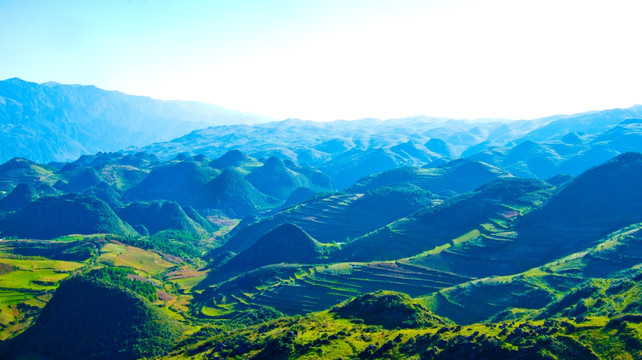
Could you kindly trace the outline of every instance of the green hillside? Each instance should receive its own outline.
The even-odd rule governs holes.
[[[116,210],[119,217],[135,228],[144,227],[148,234],[154,234],[163,230],[175,230],[194,235],[204,234],[205,230],[200,225],[190,218],[178,204],[170,201],[153,201],[151,202],[143,202],[133,203],[124,208]]]
[[[341,193],[322,195],[281,211],[273,215],[248,224],[244,221],[230,235],[230,240],[218,251],[227,251],[240,252],[252,244],[266,233],[280,224],[291,223],[300,227],[321,243],[342,243],[351,238],[355,238],[416,211],[432,205],[438,201],[433,195],[408,183],[395,186],[378,188],[363,194],[345,194]]]
[[[33,185],[41,181],[52,185],[57,179],[53,171],[42,166],[36,164],[29,160],[22,158],[14,158],[0,165],[0,192],[9,192],[16,186],[22,183]]]
[[[268,265],[282,263],[308,264],[321,262],[330,250],[328,246],[321,244],[296,225],[285,223],[271,230],[246,249],[230,259],[226,263],[210,272],[206,283],[214,284],[236,275]]]
[[[248,156],[242,152],[238,150],[230,150],[218,158],[211,161],[209,165],[214,168],[219,169],[224,169],[230,167],[238,169],[241,168],[248,169],[257,167],[261,165],[259,161],[253,158]]]
[[[582,288],[594,289],[598,283],[600,288],[609,288],[613,283],[612,295],[615,288],[626,282],[633,284],[632,280],[638,272],[634,269],[642,263],[642,237],[640,225],[635,225],[618,231],[608,236],[593,247],[521,273],[505,276],[497,276],[476,280],[443,290],[427,298],[426,303],[430,304],[431,309],[440,315],[448,317],[460,323],[467,323],[505,317],[512,318],[522,313],[512,313],[511,309],[518,309],[533,316],[542,310],[547,319],[563,309],[574,306],[587,295],[572,295],[578,292],[586,293]],[[616,313],[634,311],[636,295],[625,296],[607,311],[601,310],[594,303],[586,309],[591,309],[589,314],[596,315],[611,316]],[[563,316],[581,316],[583,312],[579,311],[574,315],[567,312]],[[635,291],[635,289],[624,286],[621,291]],[[568,302],[575,296],[575,301]],[[559,303],[567,305],[561,307]]]
[[[300,317],[286,317],[243,329],[229,332],[216,332],[213,328],[210,334],[195,335],[192,341],[168,354],[167,359],[247,358],[259,359],[472,359],[636,359],[642,355],[641,349],[640,318],[625,315],[611,319],[604,317],[591,317],[581,321],[565,318],[543,321],[522,320],[460,326],[447,324],[441,325],[434,316],[432,326],[413,328],[390,329],[380,326],[365,324],[362,319],[345,319],[325,310]],[[398,311],[399,319],[413,322],[416,312]],[[392,309],[408,309],[403,305]]]
[[[462,193],[471,191],[489,182],[502,178],[510,177],[511,175],[496,167],[477,161],[459,159],[434,168],[427,169],[421,168],[399,168],[367,176],[358,181],[345,191],[359,193],[379,187],[402,183],[410,183],[433,193],[449,195],[453,193]]]
[[[636,107],[625,111],[601,112],[510,122],[496,120],[466,121],[420,117],[382,121],[372,119],[318,123],[293,119],[258,125],[234,125],[198,130],[172,142],[152,144],[158,155],[132,149],[81,156],[73,162],[42,165],[18,158],[0,166],[0,295],[0,358],[21,359],[111,358],[130,359],[620,359],[642,359],[642,154],[629,152],[639,148],[641,122],[636,118],[621,119],[640,110]]]
[[[261,167],[257,168],[247,175],[247,180],[251,182],[255,187],[264,193],[283,200],[287,199],[292,192],[297,188],[302,187],[312,187],[310,180],[305,176],[286,167],[282,160],[275,157],[270,157]]]
[[[365,324],[374,325],[380,325],[385,328],[389,329],[400,328],[423,328],[449,324],[448,320],[441,319],[430,312],[421,305],[414,303],[410,297],[406,294],[388,291],[379,291],[360,296],[332,308],[330,312],[338,315],[339,317],[353,319],[361,319]]]
[[[255,212],[277,206],[281,201],[263,193],[256,188],[237,171],[233,169],[225,169],[222,173],[204,186],[204,192],[205,198],[201,200],[201,206],[208,208],[217,208],[228,212],[231,216],[242,217]]]
[[[178,323],[153,306],[146,300],[130,291],[100,280],[80,277],[67,280],[60,286],[55,295],[43,310],[36,323],[26,331],[9,342],[0,344],[7,358],[16,359],[31,355],[37,358],[74,359],[82,358],[87,359],[135,359],[143,357],[162,355],[165,351],[172,347],[183,329]]]
[[[193,161],[171,161],[173,162],[164,163],[154,167],[148,176],[138,184],[126,192],[127,198],[134,200],[169,200],[177,202],[182,205],[201,206],[205,200],[203,196],[205,184],[218,175],[220,171]]]
[[[93,234],[106,233],[120,235],[136,235],[135,231],[120,219],[107,204],[100,200],[92,197],[74,194],[69,194],[56,197],[43,197],[29,204],[21,210],[8,215],[0,221],[0,232],[5,236],[16,236],[40,239],[50,239],[69,234]]]
[[[466,234],[480,228],[486,223],[495,223],[494,219],[501,221],[512,221],[523,212],[536,206],[549,196],[553,188],[541,181],[515,178],[507,178],[489,183],[472,192],[455,197],[439,205],[425,209],[411,215],[349,242],[336,255],[333,259],[347,261],[392,260],[420,254],[450,243],[454,239],[461,237],[464,242]]]

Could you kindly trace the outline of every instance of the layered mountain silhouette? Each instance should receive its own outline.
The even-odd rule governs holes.
[[[208,108],[204,105],[155,101],[87,87],[24,83],[14,80],[0,82],[0,127],[25,142],[16,151],[46,131],[67,133],[67,138],[53,136],[31,150],[40,154],[56,153],[69,162],[14,156],[0,167],[0,351],[6,358],[248,358],[257,359],[316,358],[509,358],[640,358],[642,228],[642,171],[640,106],[520,121],[486,119],[473,121],[423,117],[319,123],[294,119],[262,124],[232,124],[195,130],[172,141],[118,145],[132,140],[130,130],[142,142],[172,131],[171,123],[208,121],[202,116],[180,117],[171,106]],[[165,117],[155,122],[167,128],[145,133],[151,119],[142,113]],[[115,152],[88,150],[84,142],[100,147],[112,140]],[[10,100],[3,94],[9,87],[17,92]],[[21,124],[1,121],[20,115]]]
[[[2,126],[3,140],[0,146],[0,162],[19,156],[40,162],[71,160],[83,154],[89,154],[101,151],[113,151],[132,146],[143,146],[159,141],[166,141],[202,127],[220,124],[263,121],[267,118],[237,112],[213,105],[203,103],[154,100],[148,97],[132,96],[118,92],[101,90],[93,86],[64,85],[53,82],[38,84],[14,78],[0,81],[0,122]]]

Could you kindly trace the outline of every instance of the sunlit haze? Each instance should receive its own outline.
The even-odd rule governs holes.
[[[0,79],[19,77],[27,81],[90,84],[106,89],[163,99],[197,100],[277,118],[300,118],[314,120],[354,119],[368,117],[388,118],[418,115],[475,118],[482,117],[531,118],[555,114],[628,106],[642,102],[642,48],[640,44],[642,4],[638,1],[526,1],[506,0],[478,1],[377,1],[373,0],[269,1],[13,1],[0,1]]]

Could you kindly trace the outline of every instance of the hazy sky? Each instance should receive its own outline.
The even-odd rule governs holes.
[[[530,118],[554,114],[627,106],[642,102],[642,1],[455,0],[441,1],[326,0],[200,1],[143,0],[117,1],[0,0],[0,79],[19,77],[29,81],[92,84],[102,88],[163,99],[197,100],[280,118],[295,117],[313,120],[351,119],[367,117],[391,118],[420,114],[437,116]]]

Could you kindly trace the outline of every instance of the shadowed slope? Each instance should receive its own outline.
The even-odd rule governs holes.
[[[370,191],[365,194],[334,194],[312,199],[284,210],[272,216],[248,225],[242,223],[229,240],[221,249],[239,252],[245,249],[270,230],[283,223],[291,223],[298,226],[322,243],[345,242],[347,238],[352,238],[360,236],[411,213],[432,205],[435,199],[431,194],[410,184],[401,184],[393,187],[384,187]]]
[[[38,193],[34,187],[30,185],[22,183],[14,188],[12,192],[5,197],[0,200],[0,212],[7,212],[19,210],[39,197]]]
[[[1,345],[10,359],[33,354],[54,359],[136,359],[142,357],[161,355],[172,346],[182,331],[182,327],[175,321],[141,297],[128,290],[99,281],[86,278],[73,278],[64,282],[56,292],[53,298],[46,306],[33,326],[11,341]]]
[[[513,178],[507,178],[492,182],[471,193],[464,194],[451,199],[439,205],[418,212],[384,227],[378,229],[347,244],[334,256],[334,260],[347,261],[365,261],[397,259],[419,254],[445,244],[456,238],[465,234],[496,217],[501,218],[506,214],[515,212],[508,205],[528,207],[547,197],[552,189],[548,184],[536,180]]]
[[[300,228],[294,225],[286,223],[278,226],[259,239],[251,246],[231,259],[221,267],[212,271],[208,277],[207,283],[216,283],[235,275],[267,265],[282,263],[317,263],[322,261],[324,255],[327,251],[325,246],[312,238],[304,231]]]
[[[131,225],[135,227],[140,226],[144,226],[151,235],[159,231],[171,229],[195,235],[203,234],[204,230],[195,221],[191,219],[180,206],[176,203],[168,201],[153,201],[145,203],[133,203],[124,208],[117,210],[117,214],[124,220]]]
[[[270,157],[263,166],[256,169],[247,175],[247,180],[251,182],[255,187],[266,194],[285,200],[296,188],[303,187],[311,187],[312,185],[307,177],[299,173],[287,168],[283,161],[275,157]]]
[[[242,217],[248,214],[275,206],[280,202],[278,200],[263,193],[258,190],[237,171],[229,168],[223,171],[220,175],[205,185],[203,194],[207,200],[202,206],[209,208],[217,208],[227,212],[233,216],[237,216]]]
[[[20,211],[8,215],[0,221],[0,230],[5,237],[11,235],[30,238],[49,239],[70,234],[88,234],[107,233],[121,235],[133,235],[137,233],[119,218],[106,203],[96,198],[74,194],[68,194],[57,197],[43,197],[29,204]]]

